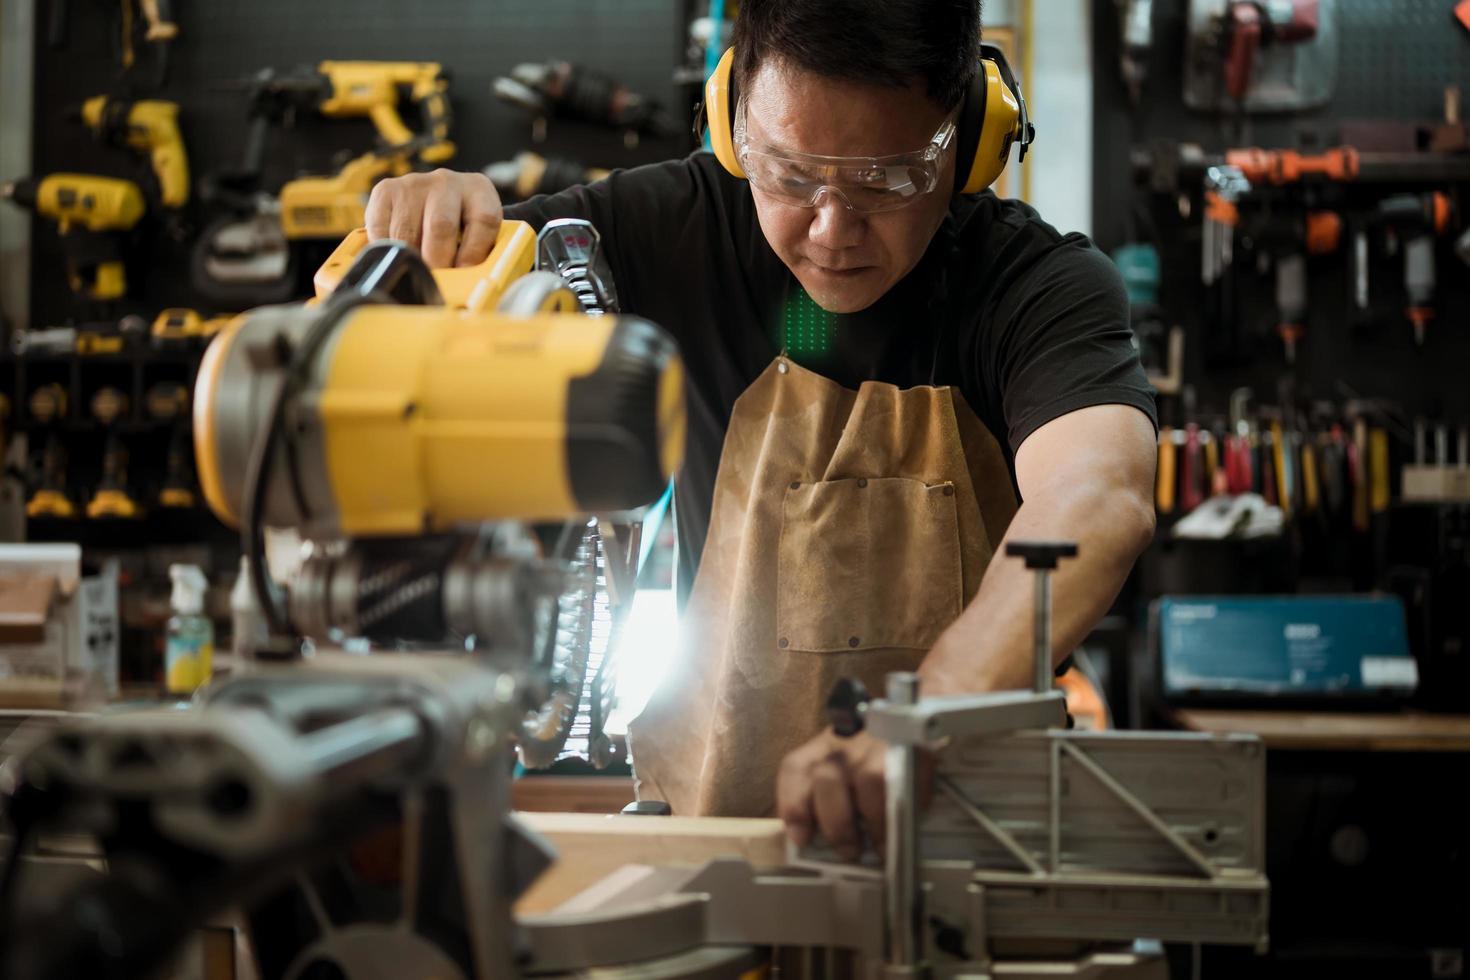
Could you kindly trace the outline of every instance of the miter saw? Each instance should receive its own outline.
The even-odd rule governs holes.
[[[557,224],[538,250],[529,227],[508,221],[490,258],[478,269],[429,271],[405,246],[352,236],[319,273],[317,304],[266,308],[238,317],[209,348],[195,393],[197,454],[204,495],[221,518],[240,524],[256,590],[272,627],[274,662],[208,689],[188,711],[140,711],[60,722],[8,764],[6,812],[17,834],[0,883],[0,975],[33,977],[135,977],[156,969],[208,915],[239,908],[261,978],[743,977],[775,966],[788,977],[1157,976],[1158,957],[1133,946],[1134,938],[1263,946],[1266,939],[1262,745],[1250,737],[1070,731],[1050,673],[1050,572],[1075,546],[1013,543],[1009,550],[1037,570],[1035,690],[921,699],[913,675],[892,675],[886,699],[869,701],[851,689],[831,707],[839,733],[863,727],[888,744],[888,816],[882,856],[844,865],[817,841],[784,870],[758,872],[737,858],[694,868],[627,867],[548,916],[515,917],[512,902],[555,857],[509,810],[511,746],[535,740],[560,691],[584,689],[556,654],[560,622],[585,570],[532,527],[561,519],[617,560],[626,521],[586,522],[580,514],[617,514],[657,497],[679,462],[683,440],[682,371],[672,341],[651,323],[610,313],[615,294],[586,223]],[[36,834],[65,829],[94,836],[108,867],[51,906],[26,900],[31,872],[17,857]],[[313,549],[283,595],[260,562],[262,525],[297,527]],[[919,812],[918,753],[942,740],[935,803]],[[363,655],[336,652],[348,638],[368,636],[395,649]]]

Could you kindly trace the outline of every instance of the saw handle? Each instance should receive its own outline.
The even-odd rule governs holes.
[[[528,223],[517,221],[504,221],[501,226],[494,248],[484,261],[473,267],[435,269],[432,274],[446,305],[472,312],[480,312],[492,307],[511,283],[533,269],[536,252],[536,235]],[[322,300],[336,289],[359,254],[369,243],[366,228],[357,228],[342,241],[315,274],[313,281],[317,300]]]
[[[864,684],[856,678],[843,677],[836,682],[829,693],[825,706],[826,713],[835,735],[848,739],[865,729],[864,713],[870,697]]]

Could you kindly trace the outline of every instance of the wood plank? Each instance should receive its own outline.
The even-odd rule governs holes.
[[[616,814],[635,799],[632,777],[602,776],[550,776],[532,775],[517,779],[512,786],[512,807],[518,811]]]
[[[1470,752],[1470,716],[1402,712],[1373,714],[1361,713],[1179,709],[1172,714],[1181,727],[1196,731],[1215,733],[1243,732],[1257,735],[1272,749],[1328,751],[1419,752]]]
[[[558,852],[558,860],[516,904],[518,914],[544,914],[621,867],[631,864],[696,867],[716,857],[739,857],[764,870],[787,864],[785,834],[779,819],[626,816],[568,813],[523,813],[518,816],[527,825],[550,840]]]

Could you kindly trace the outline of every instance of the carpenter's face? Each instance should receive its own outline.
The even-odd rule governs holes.
[[[936,188],[899,209],[867,214],[849,208],[839,194],[823,189],[813,207],[789,203],[751,184],[761,229],[772,247],[808,293],[822,308],[835,313],[855,312],[870,306],[917,265],[947,212],[953,180],[954,150],[952,145],[939,157]],[[837,80],[792,67],[779,60],[767,59],[747,85],[745,119],[750,142],[806,154],[849,157],[879,157],[921,150],[928,145],[949,115],[917,84],[901,90]]]

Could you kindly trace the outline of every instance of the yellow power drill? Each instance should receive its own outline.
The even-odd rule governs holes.
[[[106,432],[101,477],[94,493],[84,509],[88,517],[94,519],[136,519],[143,515],[142,509],[128,488],[128,451],[115,425],[127,415],[130,407],[127,395],[117,388],[106,386],[97,391],[91,402],[93,415]]]
[[[336,175],[300,177],[283,185],[279,196],[282,232],[287,239],[340,239],[363,224],[366,202],[373,186],[382,178],[408,173],[415,158],[426,163],[441,163],[454,156],[455,146],[448,138],[451,119],[447,92],[448,80],[438,63],[342,61],[324,61],[316,67],[323,86],[318,111],[327,118],[369,117],[384,145],[349,162]],[[422,129],[418,134],[409,129],[396,109],[402,88],[419,108]]]
[[[323,61],[316,68],[327,85],[327,93],[318,108],[328,118],[369,117],[389,150],[413,148],[417,157],[426,163],[441,163],[454,156],[455,146],[448,138],[451,122],[447,76],[439,63],[427,62]],[[421,131],[415,134],[404,122],[397,109],[400,89],[405,89],[421,115]]]
[[[418,162],[438,164],[454,156],[455,146],[448,138],[451,122],[447,77],[437,62],[323,61],[313,68],[278,76],[269,69],[248,82],[252,92],[252,126],[244,163],[237,173],[258,179],[262,170],[267,130],[295,109],[314,109],[330,119],[369,117],[377,130],[380,146],[351,160],[335,174],[299,177],[284,184],[279,194],[281,235],[287,240],[313,239],[338,241],[363,224],[366,202],[373,186],[384,177],[405,175]],[[421,129],[411,130],[398,112],[399,99],[406,95],[419,109]],[[204,247],[213,249],[207,232]]]
[[[55,221],[67,255],[67,276],[73,292],[89,299],[103,301],[121,298],[127,291],[120,235],[134,228],[147,211],[142,191],[133,181],[87,174],[57,173],[38,180],[23,179],[0,185],[0,196]]]
[[[187,156],[177,122],[179,109],[176,103],[158,100],[132,101],[113,99],[103,95],[86,100],[81,109],[81,118],[98,139],[148,154],[159,188],[159,202],[165,208],[176,210],[183,207],[189,199],[190,181]]]
[[[403,175],[411,169],[407,155],[382,153],[374,151],[355,158],[334,175],[300,177],[284,184],[279,194],[281,231],[288,240],[307,239],[339,239],[364,224],[366,204],[373,186],[384,177]]]

